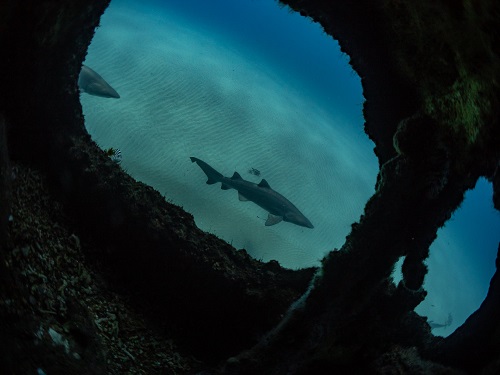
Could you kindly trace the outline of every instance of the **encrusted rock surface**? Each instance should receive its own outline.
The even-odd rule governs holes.
[[[83,253],[97,251],[73,232],[59,202],[49,194],[46,182],[39,172],[21,165],[14,165],[12,169],[13,178],[12,219],[10,224],[5,263],[9,277],[9,290],[0,302],[2,314],[1,328],[5,335],[2,341],[2,365],[5,373],[34,373],[37,367],[48,373],[84,373],[123,374],[128,371],[135,374],[172,373],[186,373],[200,365],[194,358],[181,356],[172,339],[155,332],[156,328],[147,321],[141,311],[132,308],[126,296],[112,292],[97,271],[99,267],[89,264]],[[21,348],[24,353],[17,352]]]
[[[320,23],[339,43],[363,81],[365,130],[375,143],[380,165],[376,191],[341,249],[326,256],[310,294],[272,331],[265,335],[286,313],[288,306],[304,292],[315,270],[287,271],[274,262],[264,264],[195,227],[193,218],[151,188],[132,179],[104,154],[86,135],[76,81],[86,50],[108,0],[61,2],[29,1],[1,3],[0,46],[2,51],[0,83],[0,285],[1,371],[8,373],[96,373],[190,373],[210,368],[213,373],[241,374],[404,373],[498,373],[500,369],[500,293],[497,270],[484,305],[447,339],[434,338],[426,321],[412,310],[427,294],[421,287],[427,271],[424,262],[437,232],[463,200],[464,193],[483,175],[494,183],[494,204],[499,209],[500,169],[499,83],[500,79],[500,5],[497,1],[467,2],[392,0],[287,0],[282,3]],[[390,278],[393,264],[404,255],[403,280],[397,287]]]

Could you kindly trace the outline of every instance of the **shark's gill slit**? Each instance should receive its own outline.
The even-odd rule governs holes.
[[[296,13],[279,8],[274,1],[226,3],[229,14],[215,14],[205,9],[206,4],[200,0],[197,8],[190,8],[183,1],[161,6],[158,2],[112,2],[103,17],[89,49],[85,65],[90,67],[121,97],[118,101],[82,93],[81,99],[88,131],[103,150],[121,150],[121,166],[135,178],[154,187],[168,199],[193,214],[197,225],[263,261],[276,260],[283,266],[291,268],[318,266],[325,253],[342,246],[352,223],[358,221],[366,202],[373,193],[378,167],[372,143],[364,133],[360,103],[363,99],[360,80],[352,71],[336,42],[313,23]],[[201,167],[209,164],[219,171],[222,190],[206,186],[198,168],[189,158]],[[103,97],[114,97],[109,90]],[[260,22],[264,16],[272,22]],[[89,87],[81,90],[92,94]]]

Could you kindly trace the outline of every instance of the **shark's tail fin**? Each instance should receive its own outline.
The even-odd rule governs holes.
[[[190,157],[191,161],[197,163],[200,168],[201,168],[208,178],[206,183],[209,184],[213,184],[218,182],[222,182],[223,176],[222,174],[218,172],[213,168],[209,165],[203,161],[199,159],[194,157]]]

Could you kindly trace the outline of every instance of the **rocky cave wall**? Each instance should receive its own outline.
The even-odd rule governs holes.
[[[64,205],[72,225],[80,236],[102,249],[86,256],[107,271],[107,278],[118,289],[133,295],[138,306],[144,306],[152,320],[173,334],[184,345],[201,357],[214,361],[254,343],[257,335],[271,328],[290,303],[304,291],[313,273],[312,269],[295,272],[281,268],[276,262],[264,264],[250,258],[245,251],[237,251],[222,240],[198,230],[191,215],[166,201],[157,191],[134,180],[109,159],[91,140],[85,129],[77,84],[77,77],[95,29],[109,1],[76,1],[55,3],[50,1],[10,2],[1,3],[2,24],[0,45],[8,58],[1,59],[0,66],[6,74],[0,76],[0,110],[5,119],[8,146],[11,160],[42,171],[46,174],[54,196]],[[215,336],[220,337],[216,344],[210,340]],[[13,285],[4,285],[5,290]]]
[[[484,304],[466,323],[447,339],[434,339],[425,320],[412,312],[425,295],[422,285],[427,270],[423,262],[436,233],[462,201],[465,190],[472,188],[481,175],[494,182],[495,204],[499,208],[499,180],[500,138],[498,110],[500,5],[494,1],[450,3],[446,1],[299,1],[290,0],[281,2],[320,23],[350,57],[353,68],[361,77],[366,101],[364,108],[366,133],[374,140],[381,168],[375,195],[371,198],[359,223],[354,224],[344,246],[323,259],[322,275],[303,306],[277,330],[258,343],[256,338],[277,323],[289,304],[304,291],[313,271],[291,272],[274,264],[262,264],[196,228],[191,215],[168,203],[154,190],[132,180],[102,153],[85,133],[76,80],[86,49],[108,1],[80,1],[55,3],[50,1],[4,2],[1,6],[0,44],[6,58],[1,59],[0,96],[0,110],[5,120],[7,136],[0,141],[1,171],[2,227],[5,233],[9,185],[6,148],[12,161],[26,163],[42,170],[82,236],[99,241],[104,253],[96,256],[109,272],[107,277],[116,285],[131,292],[137,301],[155,304],[151,318],[168,317],[176,326],[192,328],[185,347],[212,363],[256,345],[211,371],[225,373],[325,373],[333,370],[395,373],[403,368],[419,371],[444,371],[443,365],[470,372],[492,373],[499,370],[500,295],[497,271]],[[404,255],[403,281],[395,287],[389,278],[395,261]],[[10,288],[8,282],[2,283],[4,292]]]

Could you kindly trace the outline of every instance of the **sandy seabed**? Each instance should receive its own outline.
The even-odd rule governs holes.
[[[121,95],[120,100],[106,99],[82,94],[81,99],[88,131],[100,146],[120,149],[123,157],[122,167],[137,179],[153,186],[167,198],[193,214],[199,227],[222,238],[237,248],[244,248],[255,258],[264,260],[277,259],[283,266],[295,268],[317,265],[326,252],[342,245],[352,223],[358,220],[367,199],[373,194],[377,165],[371,143],[362,132],[362,122],[354,124],[339,112],[321,107],[315,101],[312,93],[303,89],[299,82],[288,82],[265,60],[202,30],[189,25],[185,19],[173,14],[160,14],[153,9],[129,8],[113,3],[106,13],[90,47],[85,64],[100,73]],[[222,191],[219,185],[205,185],[206,177],[196,164],[191,163],[189,156],[200,158],[228,177],[237,171],[246,179],[257,183],[264,177],[272,188],[293,202],[314,225],[313,230],[288,223],[280,223],[271,227],[264,227],[267,212],[251,202],[240,202],[234,190]],[[260,177],[250,173],[252,167],[260,172]]]

